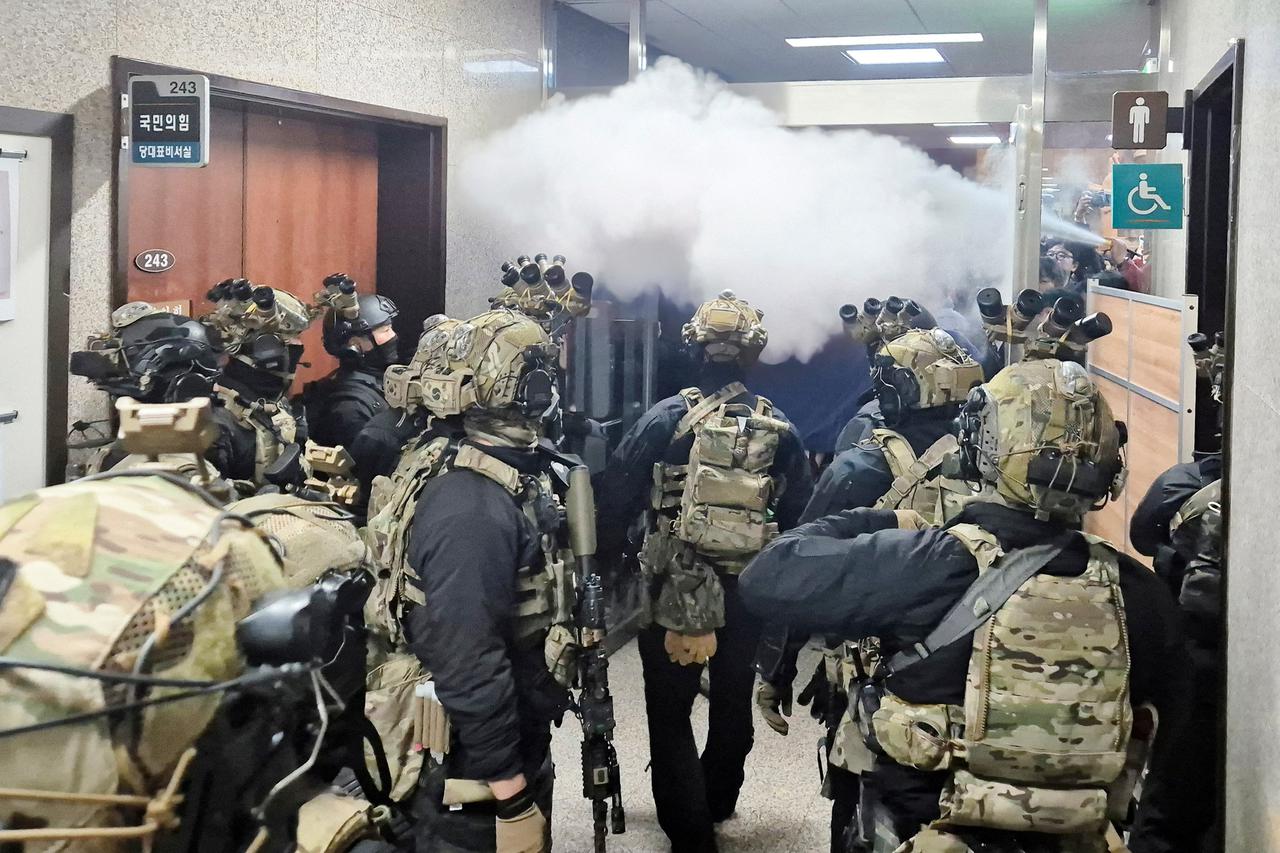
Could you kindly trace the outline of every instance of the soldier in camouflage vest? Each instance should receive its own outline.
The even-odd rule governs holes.
[[[819,479],[801,521],[808,522],[842,510],[864,507],[917,510],[932,524],[941,524],[972,491],[966,484],[937,477],[944,457],[955,450],[954,419],[971,388],[983,381],[982,369],[944,330],[910,329],[881,344],[872,361],[872,376],[884,421],[859,444],[839,454]],[[850,846],[846,837],[853,823],[859,795],[858,774],[870,769],[870,755],[861,743],[855,722],[856,705],[849,706],[847,682],[868,671],[869,660],[853,660],[859,646],[830,636],[827,650],[804,695],[818,700],[825,714],[829,768],[824,780],[824,792],[832,801],[832,852],[841,853]],[[783,654],[769,655],[766,650],[784,647],[783,641],[770,637],[763,646],[760,663],[763,678],[756,696],[764,719],[774,730],[786,735],[788,727],[782,714],[790,711],[797,641],[790,639]]]
[[[246,278],[223,281],[209,292],[209,296],[216,308],[202,320],[221,332],[229,357],[214,389],[220,437],[210,451],[209,460],[227,477],[239,484],[248,495],[268,484],[266,474],[289,445],[305,443],[305,423],[292,409],[287,395],[303,351],[300,338],[318,311],[285,290],[251,284]]]
[[[732,816],[753,740],[751,713],[752,663],[762,623],[743,610],[737,591],[737,573],[775,534],[795,524],[811,490],[811,476],[800,438],[779,410],[744,387],[744,369],[753,363],[768,339],[758,310],[727,292],[701,306],[682,331],[700,364],[699,384],[655,405],[624,436],[597,485],[602,548],[618,550],[628,525],[644,510],[648,521],[640,558],[653,622],[640,633],[655,801],[659,820],[675,851],[715,850],[714,823]],[[710,723],[705,749],[700,760],[689,717],[703,666],[710,660]]]
[[[550,729],[569,707],[575,653],[569,628],[574,602],[574,580],[561,541],[561,512],[550,481],[551,460],[539,447],[543,422],[558,405],[555,381],[557,348],[536,321],[509,309],[494,309],[462,322],[439,316],[430,319],[411,363],[390,368],[384,380],[388,402],[411,416],[425,411],[427,429],[407,445],[394,474],[374,478],[367,534],[381,571],[370,614],[382,641],[380,659],[370,676],[368,706],[390,760],[394,783],[391,794],[415,819],[415,849],[427,853],[471,852],[536,853],[549,848],[552,780]],[[431,429],[433,418],[461,420],[462,438]]]
[[[1124,815],[1129,802],[1131,728],[1136,708],[1150,702],[1160,718],[1151,766],[1176,773],[1187,710],[1186,650],[1173,603],[1158,578],[1102,540],[1077,531],[1086,512],[1118,493],[1123,481],[1122,434],[1101,393],[1081,366],[1072,362],[1038,360],[1012,365],[970,394],[959,417],[961,475],[988,489],[938,530],[912,510],[854,509],[827,516],[780,536],[742,573],[741,590],[748,607],[808,630],[856,638],[879,637],[882,657],[874,679],[853,697],[870,723],[866,735],[876,763],[863,778],[862,820],[871,850],[925,853],[1105,852],[1110,822]],[[1163,809],[1164,823],[1149,830],[1177,849],[1179,815]]]

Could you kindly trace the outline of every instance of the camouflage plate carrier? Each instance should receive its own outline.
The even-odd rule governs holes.
[[[724,625],[724,602],[717,572],[736,575],[778,532],[770,517],[778,485],[769,474],[782,435],[790,425],[773,417],[772,403],[760,396],[754,408],[730,401],[747,392],[742,383],[732,383],[706,399],[696,387],[680,392],[689,409],[676,427],[673,442],[692,432],[693,444],[687,465],[655,464],[651,506],[654,522],[641,551],[641,565],[648,579],[664,578],[653,609],[654,622],[679,633],[704,633]]]
[[[1170,523],[1170,542],[1187,565],[1178,594],[1178,604],[1190,620],[1188,627],[1198,640],[1210,640],[1216,647],[1216,627],[1221,614],[1221,601],[1223,520],[1221,510],[1221,480],[1216,480],[1199,490],[1184,502]]]
[[[895,762],[924,771],[949,771],[951,775],[940,801],[941,818],[901,849],[937,853],[969,849],[947,830],[979,827],[1010,832],[1034,832],[1058,837],[1060,850],[1103,850],[1108,819],[1122,817],[1129,797],[1109,791],[1125,767],[1133,717],[1129,699],[1130,655],[1116,552],[1101,539],[1087,536],[1090,557],[1082,575],[1066,577],[1037,573],[1021,585],[974,634],[964,705],[913,705],[887,692],[872,722],[881,748]],[[974,525],[960,524],[946,530],[974,556],[981,574],[999,570],[1009,560],[993,534]]]
[[[428,482],[455,470],[470,470],[501,485],[541,534],[542,565],[520,566],[516,578],[518,592],[514,635],[517,642],[537,642],[542,635],[549,669],[562,685],[568,686],[574,674],[571,625],[576,584],[572,562],[558,541],[559,504],[547,475],[529,476],[471,445],[452,443],[445,437],[422,438],[407,448],[395,472],[389,477],[379,477],[373,482],[366,535],[379,568],[378,580],[366,614],[371,630],[377,634],[377,654],[371,655],[366,712],[382,737],[395,782],[391,799],[402,799],[416,784],[428,748],[439,761],[449,749],[449,726],[438,724],[444,713],[435,695],[431,677],[405,643],[404,621],[412,608],[426,603],[407,553],[416,504]]]

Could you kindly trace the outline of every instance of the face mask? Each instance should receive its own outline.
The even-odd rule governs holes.
[[[365,367],[380,371],[392,365],[405,363],[400,353],[400,342],[397,337],[376,346],[364,354],[363,363]]]

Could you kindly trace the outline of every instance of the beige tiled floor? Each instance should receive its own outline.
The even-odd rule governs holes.
[[[804,709],[796,708],[788,737],[780,737],[757,720],[755,746],[747,764],[747,777],[735,817],[721,825],[719,833],[721,853],[732,851],[778,851],[782,853],[815,853],[826,849],[829,803],[818,794],[816,746],[821,730]],[[618,723],[616,742],[623,774],[623,793],[628,821],[627,834],[609,837],[608,848],[616,853],[662,853],[670,848],[657,823],[646,768],[649,759],[639,655],[633,642],[611,658],[610,677]],[[558,769],[554,818],[555,853],[592,853],[590,805],[582,799],[579,760],[580,730],[575,719],[568,719],[556,733],[553,747]],[[700,742],[705,735],[707,702],[699,698],[694,709],[694,723]],[[797,691],[804,685],[817,659],[809,650],[801,660]]]

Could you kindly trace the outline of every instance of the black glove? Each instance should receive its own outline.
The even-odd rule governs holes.
[[[832,688],[828,681],[826,672],[825,661],[820,659],[812,676],[797,698],[797,702],[802,706],[809,706],[811,717],[816,720],[825,720],[829,708]]]
[[[535,674],[529,684],[530,689],[526,692],[529,709],[534,718],[553,723],[556,727],[560,727],[565,712],[573,706],[572,697],[569,691],[557,682],[548,671],[542,670]]]

